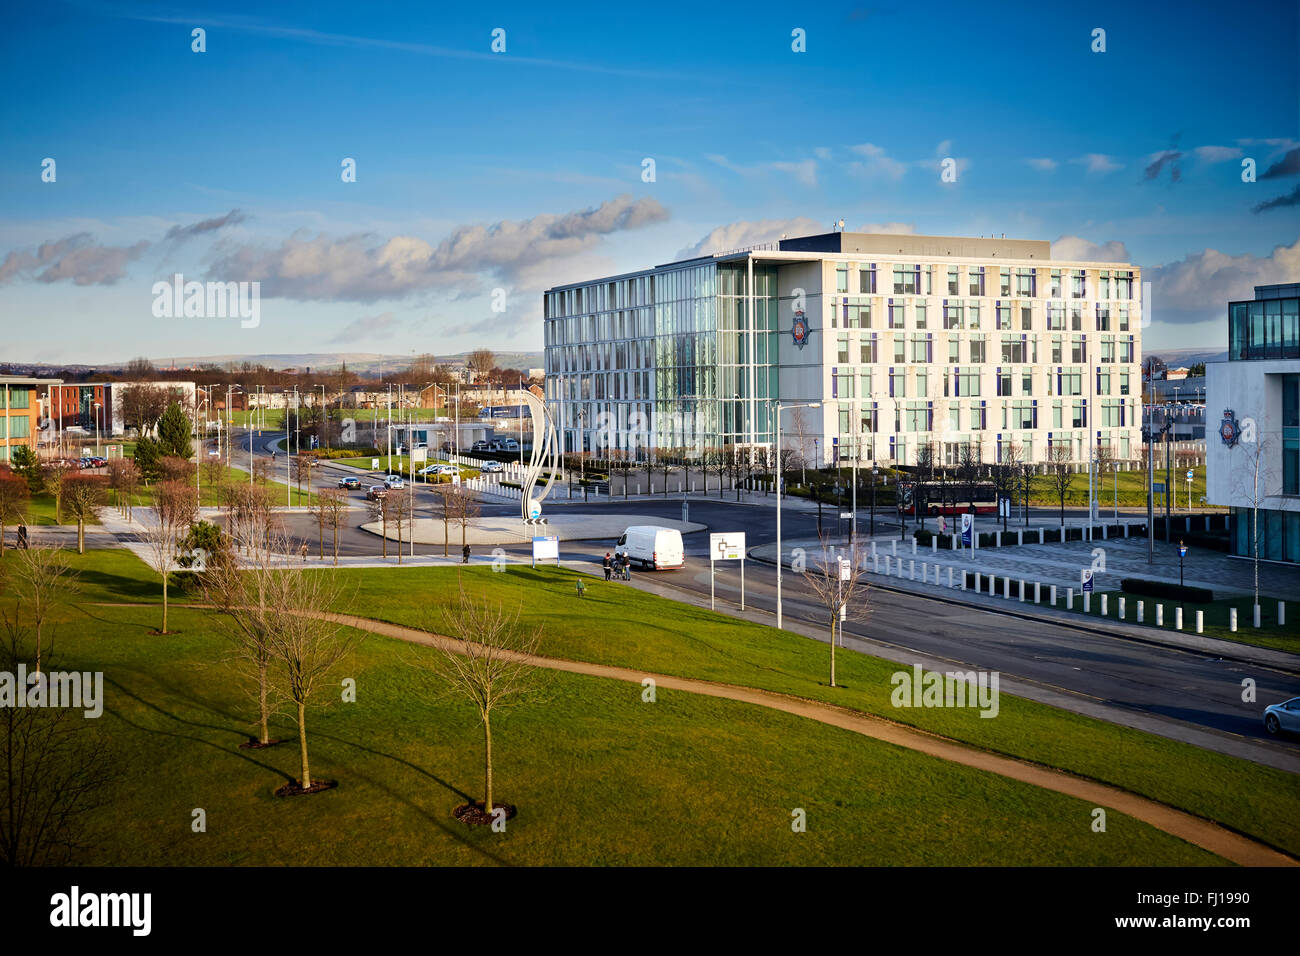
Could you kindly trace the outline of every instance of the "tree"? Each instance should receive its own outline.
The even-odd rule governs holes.
[[[82,713],[65,707],[0,707],[0,864],[6,867],[67,865],[75,851],[88,847],[85,818],[104,803],[106,790],[116,775],[113,755],[99,729],[100,721],[84,719]],[[8,610],[0,612],[3,637],[0,641],[0,670],[11,674],[27,659],[22,649],[27,642],[20,609],[16,606],[12,616]]]
[[[167,634],[168,598],[168,576],[177,566],[177,560],[183,539],[198,513],[197,494],[192,485],[164,481],[155,488],[154,503],[150,516],[144,523],[142,538],[146,546],[146,557],[150,567],[162,578],[163,604],[161,629],[156,633]]]
[[[141,478],[146,484],[159,478],[161,471],[162,450],[158,441],[146,435],[141,437],[137,443],[134,454],[134,462]]]
[[[1239,445],[1245,457],[1242,468],[1233,470],[1235,484],[1239,493],[1247,503],[1250,511],[1250,522],[1246,532],[1253,565],[1253,613],[1258,613],[1260,600],[1259,572],[1260,554],[1260,533],[1259,510],[1266,498],[1279,494],[1280,488],[1272,487],[1274,480],[1269,463],[1269,456],[1272,442],[1270,438],[1257,434],[1243,439]]]
[[[924,528],[938,460],[937,448],[935,442],[923,441],[918,447],[914,473],[917,481],[913,494],[915,513],[920,518],[920,527]]]
[[[488,378],[495,368],[496,360],[493,351],[486,349],[478,349],[469,353],[466,362],[468,368],[473,374],[474,381],[478,382]]]
[[[388,503],[388,518],[394,525],[397,535],[397,552],[398,564],[402,564],[403,546],[403,530],[410,525],[413,517],[410,499],[407,493],[399,491],[395,494],[391,494],[385,499]]]
[[[981,443],[968,441],[960,446],[956,475],[957,482],[965,490],[965,497],[970,508],[974,510],[975,500],[979,485],[979,480],[983,471]]]
[[[323,560],[323,540],[325,529],[331,530],[333,537],[333,565],[338,566],[338,533],[345,521],[349,503],[343,490],[332,488],[324,488],[317,493],[315,504],[311,505],[311,512],[318,522],[319,539],[318,537],[319,555]]]
[[[147,357],[138,357],[130,360],[125,367],[123,375],[129,380],[144,380],[156,377],[157,372],[152,362]]]
[[[108,483],[114,493],[115,503],[123,516],[130,519],[133,500],[139,481],[139,470],[134,461],[123,458],[113,458],[108,461]]]
[[[158,441],[162,455],[179,457],[188,460],[194,456],[192,425],[177,402],[171,401],[157,423]]]
[[[66,601],[75,584],[77,573],[66,564],[61,548],[32,546],[16,552],[14,560],[9,563],[3,578],[6,588],[14,595],[16,616],[26,620],[33,628],[35,641],[34,653],[35,671],[41,672],[46,621],[54,607]]]
[[[992,479],[996,496],[1000,502],[1004,497],[1010,499],[1020,476],[1020,466],[1023,453],[1019,444],[1014,442],[1007,442],[1000,447],[1000,459],[991,467]],[[1009,514],[1004,513],[1002,517],[1003,531],[1006,532],[1008,528]]]
[[[63,480],[63,496],[69,513],[77,526],[77,546],[79,555],[85,553],[85,525],[88,520],[94,520],[106,502],[107,494],[107,480],[104,476],[92,475],[76,475]]]
[[[285,565],[275,570],[269,581],[267,642],[273,656],[282,666],[285,691],[295,708],[300,748],[301,775],[297,785],[288,785],[277,792],[283,795],[315,792],[333,785],[313,781],[310,774],[306,712],[315,689],[350,654],[361,632],[345,628],[321,613],[342,603],[343,596],[337,577]]]
[[[11,524],[18,525],[24,522],[30,495],[28,484],[24,479],[7,472],[0,472],[0,559],[3,555],[6,526]]]
[[[307,454],[301,454],[290,457],[292,474],[297,486],[298,497],[301,501],[304,482],[310,494],[311,486],[311,474],[317,463],[314,455]]]
[[[495,802],[492,723],[493,715],[510,707],[538,701],[544,693],[546,675],[536,664],[542,633],[540,628],[528,628],[521,623],[519,607],[510,612],[503,604],[492,602],[485,593],[476,600],[467,593],[462,582],[455,605],[442,614],[441,628],[449,637],[437,656],[417,658],[418,664],[431,670],[446,692],[474,704],[480,718],[484,739],[484,799],[457,808],[456,816],[464,823],[484,825],[492,823],[494,811],[501,810],[507,818],[514,815],[514,807]]]
[[[791,410],[790,415],[791,427],[797,441],[796,454],[798,465],[801,469],[801,485],[807,485],[806,471],[808,458],[806,445],[809,426],[806,406],[797,408]]]
[[[123,423],[127,427],[134,427],[139,437],[144,437],[154,430],[168,405],[168,393],[161,386],[138,384],[125,386],[121,391],[121,403]]]
[[[381,522],[381,545],[383,560],[387,559],[387,539],[388,523],[393,507],[391,503],[391,491],[375,500],[369,502],[368,507],[371,520]]]
[[[836,687],[835,652],[837,641],[842,644],[841,620],[866,618],[868,611],[868,583],[862,569],[865,555],[856,542],[846,549],[838,549],[819,534],[821,541],[820,559],[809,562],[803,573],[804,579],[825,611],[830,627],[830,661],[829,686]]]
[[[481,511],[477,498],[460,485],[452,484],[449,488],[443,500],[450,504],[452,521],[460,525],[462,537],[462,548],[467,544],[467,530]]]
[[[23,478],[27,483],[30,494],[38,494],[43,490],[45,478],[41,462],[33,450],[24,444],[13,448],[11,455],[12,466],[13,472]]]
[[[1064,510],[1066,497],[1068,496],[1073,480],[1073,467],[1071,461],[1070,449],[1066,445],[1057,444],[1049,447],[1047,470],[1049,486],[1058,499],[1060,510],[1060,524],[1064,529],[1065,521]]]
[[[158,470],[163,481],[175,481],[193,483],[196,475],[196,465],[181,457],[168,455],[160,458]]]

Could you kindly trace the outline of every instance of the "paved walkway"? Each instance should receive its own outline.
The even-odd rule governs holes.
[[[607,665],[538,656],[509,655],[547,669],[623,681],[638,685],[649,676],[659,688],[725,699],[785,712],[975,769],[996,774],[1123,813],[1239,865],[1260,866],[1296,866],[1298,861],[1286,854],[1199,817],[1115,787],[1074,776],[1063,771],[990,753],[952,740],[849,709],[774,692]],[[321,613],[321,617],[356,628],[426,646],[455,651],[460,643],[443,636],[351,615]]]

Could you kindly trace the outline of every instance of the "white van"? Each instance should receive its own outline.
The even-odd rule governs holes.
[[[618,541],[615,549],[617,554],[627,556],[629,560],[643,568],[658,570],[683,568],[684,564],[684,548],[680,531],[659,526],[632,526],[627,528]]]

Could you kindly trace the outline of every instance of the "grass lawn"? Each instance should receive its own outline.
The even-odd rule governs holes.
[[[340,675],[357,679],[357,703],[337,703],[308,715],[313,776],[340,781],[337,790],[285,800],[272,793],[298,770],[294,728],[278,719],[273,732],[290,743],[266,751],[241,750],[255,711],[230,671],[229,654],[210,613],[176,606],[170,618],[175,634],[156,637],[157,609],[82,606],[61,611],[56,645],[59,667],[105,673],[106,714],[89,725],[122,773],[88,823],[89,846],[74,862],[93,865],[451,865],[717,864],[874,865],[1209,865],[1222,860],[1114,811],[1104,834],[1092,833],[1090,804],[768,709],[692,695],[661,692],[656,703],[642,703],[640,686],[578,675],[553,674],[546,701],[494,719],[497,796],[520,807],[505,833],[466,828],[451,819],[452,808],[481,794],[482,740],[473,706],[427,691],[412,663],[432,651],[368,634]],[[84,569],[80,599],[148,600],[141,563],[125,553],[100,552],[77,559]],[[207,832],[191,832],[192,810],[206,810]],[[791,832],[792,810],[807,813],[807,833]]]
[[[252,422],[258,425],[263,425],[268,429],[283,429],[283,409],[268,409],[262,410],[236,410],[232,412],[235,425],[246,427]]]
[[[471,590],[489,589],[493,598],[520,605],[526,621],[544,626],[544,654],[757,687],[835,703],[958,739],[990,750],[1060,768],[1121,787],[1219,821],[1294,853],[1300,852],[1300,793],[1294,777],[1283,772],[1004,694],[997,719],[981,719],[975,710],[950,708],[896,708],[891,705],[891,675],[900,669],[895,663],[850,652],[837,653],[837,690],[826,687],[829,651],[825,644],[586,577],[586,598],[575,597],[575,572],[553,568],[511,567],[502,575],[482,566],[460,572],[447,568],[346,569],[335,572],[356,583],[347,603],[349,612],[430,630],[439,630],[441,610],[449,606],[458,572]]]
[[[1144,625],[1156,628],[1156,605],[1163,605],[1164,630],[1175,630],[1175,608],[1183,607],[1183,633],[1196,635],[1196,610],[1204,611],[1204,629],[1201,636],[1230,640],[1300,654],[1300,626],[1294,617],[1300,609],[1293,596],[1289,610],[1290,619],[1284,627],[1277,623],[1277,598],[1261,595],[1261,628],[1252,627],[1252,597],[1224,598],[1208,603],[1190,603],[1115,590],[1099,591],[1091,597],[1089,611],[1083,612],[1082,594],[1076,589],[1072,611],[1098,618],[1101,613],[1100,594],[1108,595],[1107,619],[1118,620],[1118,598],[1125,597],[1125,622],[1137,624],[1137,602],[1144,602]],[[1230,608],[1237,608],[1239,629],[1235,632],[1230,631],[1229,614]],[[1058,588],[1058,609],[1065,610],[1066,592]]]
[[[1123,471],[1102,475],[1096,493],[1099,508],[1103,515],[1114,502],[1117,482],[1119,507],[1146,507],[1146,473],[1142,471]],[[1031,505],[1046,507],[1059,507],[1060,502],[1052,479],[1048,476],[1038,475],[1031,488]],[[1088,475],[1086,471],[1073,475],[1065,501],[1066,507],[1086,507],[1088,500]],[[1174,512],[1187,508],[1187,484],[1185,477],[1187,469],[1173,468]],[[1205,495],[1205,465],[1192,468],[1194,475],[1191,490],[1193,506],[1201,506],[1201,497]],[[1156,469],[1155,482],[1165,482],[1163,464]],[[1157,496],[1158,509],[1163,509],[1164,496]],[[1019,490],[1015,498],[1019,502]]]

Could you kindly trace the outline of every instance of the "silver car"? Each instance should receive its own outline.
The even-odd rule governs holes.
[[[1266,730],[1272,735],[1276,735],[1283,731],[1294,733],[1300,733],[1300,697],[1296,697],[1281,703],[1266,707],[1264,714],[1264,722]]]

